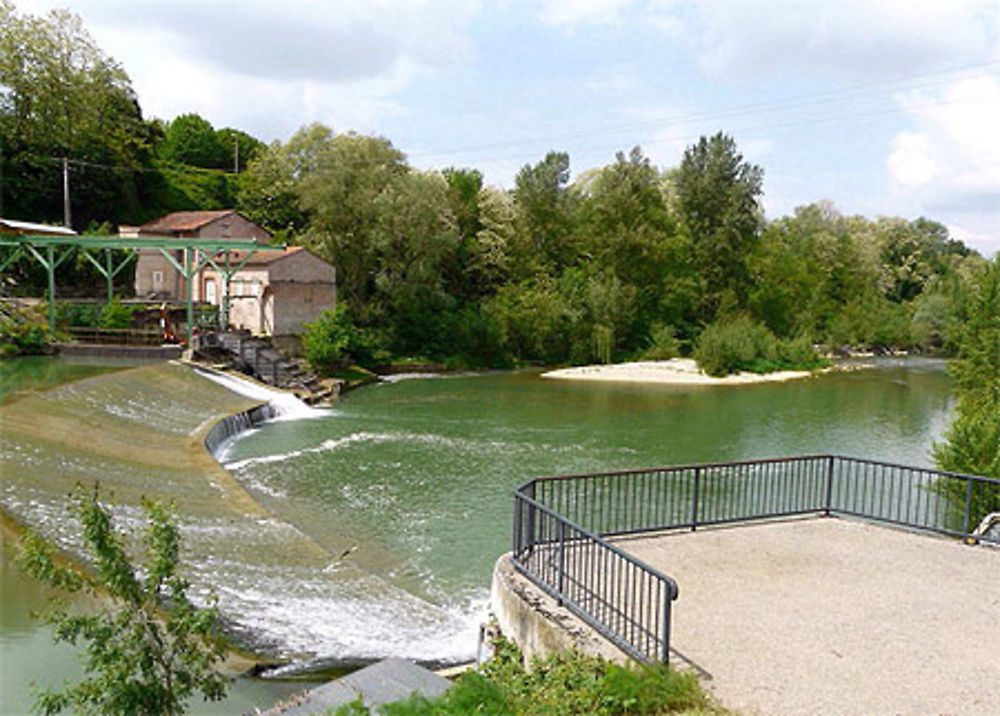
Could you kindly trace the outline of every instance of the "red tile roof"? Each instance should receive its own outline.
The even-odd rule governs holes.
[[[283,250],[262,250],[254,252],[245,265],[247,266],[268,264],[304,250],[304,247],[298,246],[290,246]],[[231,263],[236,263],[242,260],[246,255],[247,251],[230,251],[226,252]],[[215,261],[219,263],[225,260],[224,255]]]
[[[204,211],[188,211],[174,212],[145,223],[139,227],[140,233],[170,233],[196,230],[216,220],[237,213],[232,209]]]

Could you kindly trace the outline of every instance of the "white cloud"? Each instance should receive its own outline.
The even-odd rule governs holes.
[[[936,164],[932,155],[930,141],[926,135],[910,131],[902,131],[892,140],[892,151],[887,161],[887,168],[892,179],[899,184],[906,187],[915,187],[925,185],[932,179],[936,172]]]
[[[897,98],[913,129],[899,132],[893,140],[886,168],[897,189],[926,213],[958,227],[979,246],[988,252],[1000,249],[1000,131],[1000,82],[995,75],[982,74],[953,82],[937,92],[922,91],[908,93]]]
[[[318,0],[293,0],[281,4],[260,0],[175,0],[171,3],[130,0],[75,0],[73,8],[106,52],[124,63],[148,115],[170,118],[184,112],[199,112],[217,126],[234,125],[266,139],[285,136],[308,121],[321,121],[337,128],[372,129],[376,119],[401,110],[391,98],[418,75],[459,62],[468,53],[463,26],[478,4],[461,0],[339,0],[335,4]],[[20,9],[37,15],[63,3],[57,0],[21,0]]]
[[[693,9],[680,6],[660,8],[659,15],[670,13],[684,21],[688,32],[700,49],[703,66],[717,76],[745,76],[806,67],[853,74],[860,77],[889,76],[935,68],[956,58],[983,56],[996,41],[997,24],[1000,19],[1000,2],[993,0],[842,0],[819,3],[782,0],[703,0]]]
[[[567,26],[582,22],[607,22],[617,20],[624,9],[631,5],[633,0],[543,0],[540,16],[541,20],[547,24]]]

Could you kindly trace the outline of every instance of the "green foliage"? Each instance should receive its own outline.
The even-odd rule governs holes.
[[[763,222],[759,199],[762,193],[763,169],[744,160],[731,136],[720,132],[710,137],[703,137],[686,151],[673,180],[680,220],[691,237],[696,268],[704,283],[700,310],[703,318],[711,320],[726,301],[735,301],[738,308],[744,306],[751,282],[747,263],[749,255],[757,243]]]
[[[735,317],[721,320],[708,326],[699,337],[695,345],[694,356],[700,368],[708,375],[723,376],[742,371],[765,373],[780,370],[812,370],[827,364],[814,350],[806,335],[793,339],[778,339],[766,326],[755,322],[743,313]]]
[[[681,345],[676,336],[676,330],[673,326],[661,324],[654,324],[650,332],[648,345],[640,354],[640,359],[653,361],[660,360],[667,360],[679,356]]]
[[[110,329],[122,329],[129,328],[132,324],[132,316],[137,308],[123,305],[118,297],[114,297],[111,302],[105,303],[101,309],[98,322],[99,327]]]
[[[663,714],[694,710],[704,713],[722,713],[700,689],[694,676],[673,671],[664,666],[633,666],[626,668],[597,657],[585,656],[575,652],[560,652],[532,662],[530,670],[525,668],[521,654],[512,643],[501,637],[495,643],[495,655],[477,671],[463,673],[444,695],[431,699],[417,695],[381,708],[379,712],[385,716],[463,716],[474,713],[502,716],[521,714],[550,714],[554,716],[615,716],[621,714]],[[356,701],[337,710],[334,716],[362,716],[370,712]]]
[[[969,301],[968,318],[962,327],[958,340],[958,354],[948,367],[954,381],[958,401],[953,418],[945,433],[945,440],[934,447],[934,458],[942,469],[1000,479],[1000,346],[1000,254],[985,266],[975,281],[974,292]],[[1000,511],[1000,487],[978,486],[973,495],[971,517],[975,522],[991,511]],[[953,508],[963,512],[965,486],[950,481],[937,484],[939,491],[949,497]]]
[[[3,143],[1,192],[5,215],[28,219],[58,221],[61,217],[59,160],[64,156],[73,161],[73,219],[81,228],[95,219],[116,221],[139,209],[144,179],[141,173],[126,171],[109,172],[99,164],[138,168],[148,163],[154,136],[151,126],[144,122],[130,81],[123,69],[97,46],[76,15],[64,10],[53,11],[43,17],[18,14],[12,2],[1,0],[0,5],[0,139]]]
[[[97,488],[91,494],[75,494],[75,509],[92,562],[93,574],[80,574],[57,563],[54,546],[31,532],[23,540],[18,562],[31,575],[65,592],[85,591],[109,604],[94,614],[72,614],[57,606],[45,618],[54,628],[56,641],[86,644],[85,679],[61,691],[44,691],[37,696],[36,709],[48,715],[70,709],[82,713],[105,714],[180,714],[190,696],[199,693],[207,700],[222,700],[227,683],[212,667],[224,656],[224,649],[216,634],[216,608],[197,609],[186,595],[190,584],[179,574],[180,535],[167,510],[158,503],[143,501],[147,525],[141,537],[147,554],[142,565],[135,566],[125,548],[126,536],[115,529],[109,509],[100,503]]]
[[[159,148],[160,155],[163,159],[177,163],[212,169],[224,168],[226,153],[220,139],[211,123],[194,113],[180,115],[166,125],[163,140]]]
[[[331,373],[347,365],[350,345],[356,342],[356,332],[352,321],[345,306],[338,305],[333,309],[324,310],[315,322],[305,324],[306,331],[302,337],[303,351],[306,358],[314,370],[323,373]]]
[[[26,307],[19,307],[13,304],[0,305],[0,357],[11,357],[21,355],[36,355],[45,353],[49,349],[51,341],[46,318],[42,306]]]

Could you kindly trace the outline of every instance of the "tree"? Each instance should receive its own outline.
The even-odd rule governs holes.
[[[953,379],[958,400],[952,421],[946,431],[944,442],[935,445],[934,458],[942,469],[1000,479],[1000,349],[1000,253],[980,271],[975,283],[975,292],[969,301],[967,318],[960,330],[957,357],[949,364],[949,372]],[[973,518],[977,519],[990,511],[1000,510],[1000,489],[984,489],[974,495]],[[959,504],[964,500],[964,486],[961,495],[951,495]]]
[[[536,272],[544,272],[555,277],[577,257],[577,251],[572,234],[572,219],[575,201],[568,190],[569,170],[569,155],[563,152],[549,152],[542,161],[534,166],[526,165],[520,170],[515,179],[514,197],[518,214],[518,243],[515,249],[515,272],[519,279],[529,277]]]
[[[35,707],[47,715],[71,708],[79,712],[97,714],[180,714],[191,695],[200,692],[206,700],[220,700],[225,697],[226,680],[212,668],[223,658],[225,650],[215,631],[218,617],[215,606],[198,610],[186,595],[190,585],[178,572],[180,548],[179,531],[164,506],[144,499],[143,508],[148,524],[142,536],[147,558],[140,566],[134,566],[125,548],[125,535],[114,527],[110,510],[100,503],[97,487],[92,493],[75,495],[75,513],[82,525],[84,541],[91,554],[93,573],[82,574],[57,563],[54,546],[32,532],[23,539],[19,563],[33,576],[64,592],[86,592],[109,603],[99,613],[78,615],[56,607],[45,618],[55,629],[55,639],[71,643],[86,642],[85,679],[61,692],[47,691],[40,694]]]
[[[686,149],[681,163],[673,178],[679,218],[691,237],[695,266],[704,283],[701,310],[703,320],[711,320],[720,307],[732,304],[736,307],[745,306],[751,283],[746,259],[758,242],[762,221],[762,212],[759,202],[762,191],[763,169],[745,161],[730,136],[720,132],[709,138],[701,137],[696,144]]]
[[[81,228],[96,219],[118,221],[141,210],[145,177],[137,170],[150,164],[153,127],[144,121],[127,73],[95,44],[76,15],[60,9],[41,17],[17,14],[10,0],[0,0],[0,145],[2,149],[2,202],[4,214],[42,221],[62,220],[61,158],[70,159],[73,224]]]
[[[216,130],[217,141],[221,147],[221,164],[216,168],[237,172],[242,171],[265,147],[264,143],[243,131],[229,127]]]
[[[370,300],[375,290],[375,278],[378,272],[375,233],[380,219],[378,198],[394,180],[410,171],[403,156],[387,139],[351,133],[336,135],[322,127],[314,126],[301,131],[308,133],[296,141],[297,137],[291,138],[288,159],[292,163],[298,205],[310,218],[309,228],[302,238],[306,246],[337,267],[341,295],[360,324],[365,324],[369,316]]]
[[[166,125],[164,139],[160,149],[161,156],[168,161],[210,169],[225,168],[227,152],[211,123],[194,113],[187,113],[177,117]]]

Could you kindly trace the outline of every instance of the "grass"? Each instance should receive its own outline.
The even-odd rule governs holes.
[[[385,716],[462,716],[469,714],[500,716],[527,714],[548,714],[554,716],[669,714],[726,714],[702,691],[694,675],[671,670],[664,666],[635,665],[624,667],[597,657],[586,656],[576,652],[559,652],[532,662],[530,669],[525,667],[522,657],[516,646],[502,637],[494,643],[495,655],[477,670],[463,673],[446,693],[434,699],[415,694],[405,700],[382,706],[377,712]],[[333,716],[366,716],[371,713],[359,700],[333,711]]]

